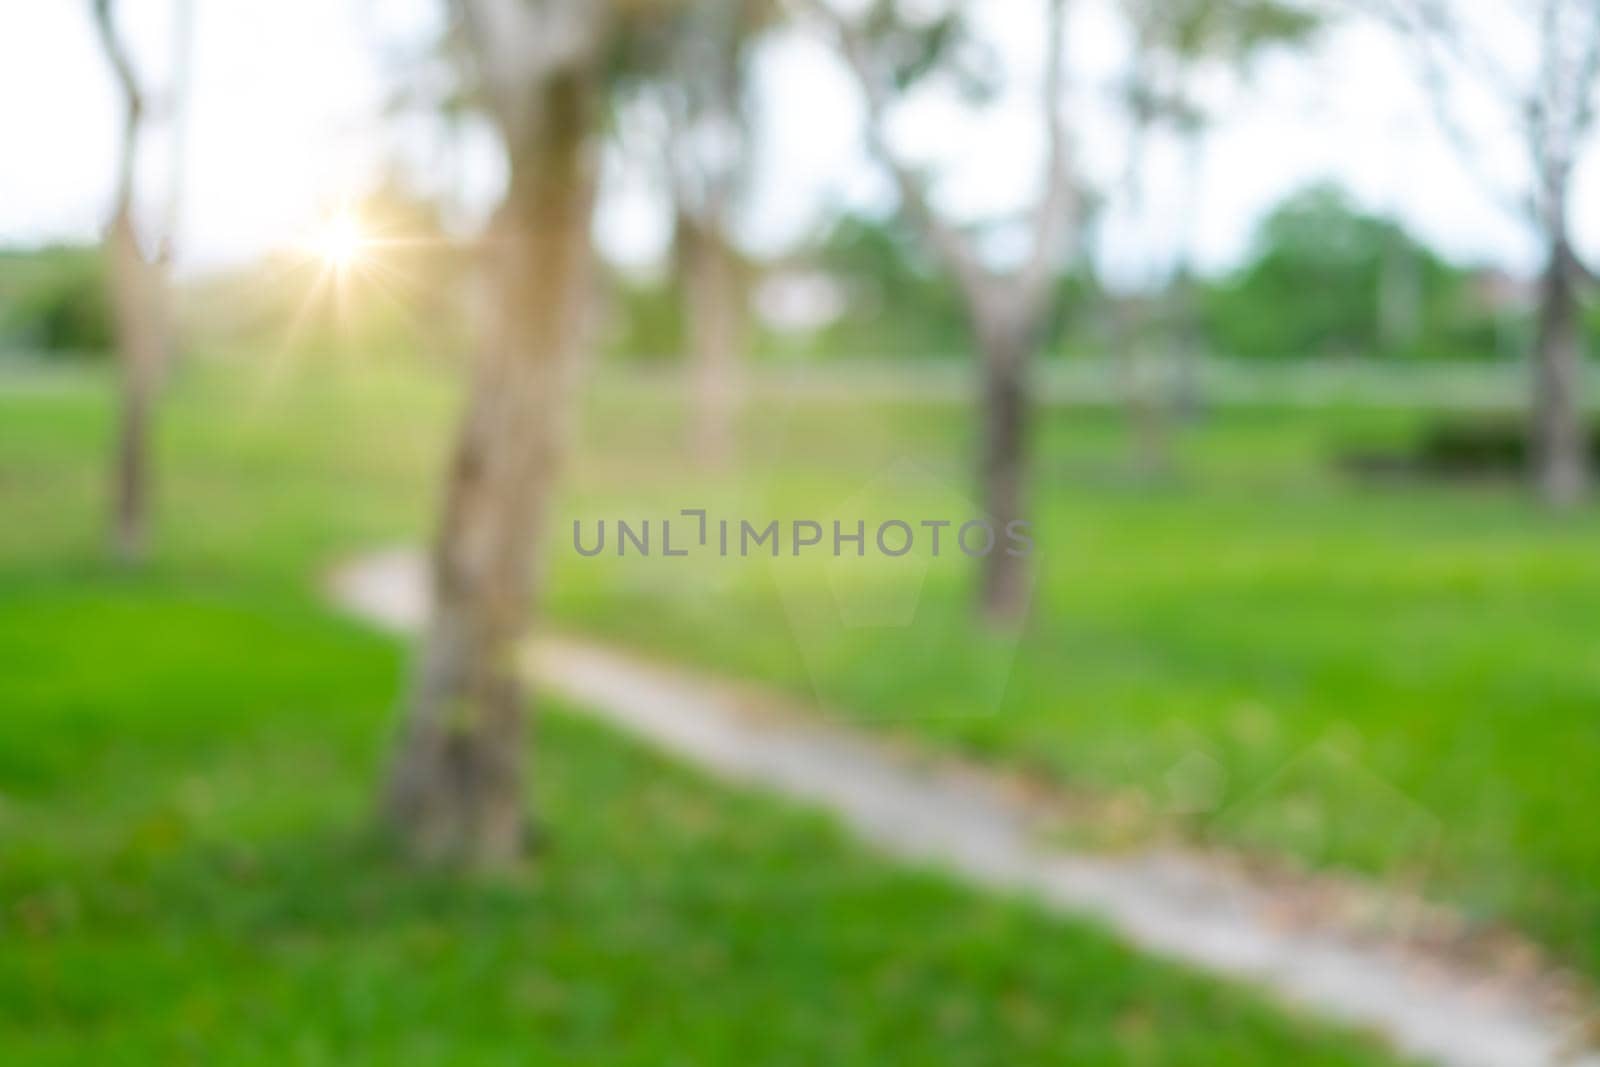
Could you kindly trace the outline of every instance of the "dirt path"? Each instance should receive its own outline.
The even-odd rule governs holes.
[[[1028,895],[1057,911],[1098,920],[1146,951],[1251,984],[1300,1009],[1381,1034],[1402,1052],[1458,1067],[1514,1067],[1565,1064],[1600,1067],[1600,1055],[1575,1053],[1576,1018],[1553,1007],[1539,983],[1442,963],[1403,946],[1324,924],[1286,921],[1282,887],[1186,851],[1160,850],[1106,857],[1069,851],[1039,839],[1037,811],[998,780],[970,770],[911,761],[866,736],[807,717],[774,711],[783,702],[761,698],[755,691],[644,663],[617,651],[571,642],[545,642],[529,650],[528,664],[541,683],[609,724],[721,777],[795,798],[827,811],[880,851],[913,863],[936,866],[980,887]],[[347,610],[396,631],[412,632],[425,615],[423,572],[415,555],[393,551],[358,560],[332,577],[332,594]]]

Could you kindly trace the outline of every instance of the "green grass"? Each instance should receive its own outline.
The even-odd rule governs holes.
[[[1600,974],[1600,833],[1590,784],[1600,780],[1600,657],[1595,656],[1594,617],[1600,601],[1600,514],[1549,515],[1514,487],[1360,483],[1338,474],[1334,456],[1353,444],[1403,442],[1423,417],[1413,410],[1230,408],[1181,434],[1177,475],[1157,483],[1128,477],[1120,420],[1103,410],[1049,411],[1038,439],[1034,502],[1040,545],[1034,613],[1019,644],[991,638],[971,623],[972,566],[945,558],[922,574],[904,564],[580,558],[557,531],[557,612],[568,625],[709,668],[772,681],[865,722],[1046,775],[1099,796],[1112,819],[1082,832],[1111,844],[1170,833],[1358,873],[1452,903],[1479,922],[1515,924],[1591,975]],[[587,519],[670,515],[684,505],[761,518],[960,517],[971,514],[965,416],[958,408],[887,406],[841,398],[762,408],[750,417],[742,471],[717,482],[695,477],[680,454],[651,442],[682,439],[668,408],[640,397],[603,404],[570,513]],[[849,626],[842,620],[886,604],[915,611],[909,626]]]
[[[273,394],[215,373],[182,383],[165,413],[160,551],[145,573],[125,575],[103,563],[98,540],[106,408],[93,379],[0,393],[0,692],[0,1061],[9,1064],[817,1063],[1374,1064],[1390,1061],[1371,1045],[1290,1018],[1233,989],[1137,956],[1090,927],[1047,920],[1026,904],[963,893],[932,874],[896,871],[844,840],[826,820],[708,784],[559,709],[544,709],[534,789],[549,843],[528,872],[461,884],[396,867],[364,832],[405,661],[398,645],[328,613],[314,575],[341,554],[377,541],[415,538],[425,523],[446,403],[435,389],[375,371],[364,388],[318,382]]]

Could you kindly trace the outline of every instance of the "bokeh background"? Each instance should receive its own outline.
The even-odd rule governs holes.
[[[1423,941],[1462,972],[1555,985],[1579,1016],[1600,966],[1600,669],[1591,634],[1600,588],[1586,350],[1600,333],[1587,258],[1600,247],[1600,173],[1592,166],[1600,17],[1588,4],[1076,0],[978,3],[511,3],[548,43],[564,7],[599,26],[576,60],[472,33],[475,2],[0,1],[0,1059],[7,1063],[1389,1063],[1398,1053],[1249,990],[1137,953],[1099,926],[892,864],[816,813],[675,764],[533,688],[517,802],[532,846],[489,871],[410,860],[375,815],[433,637],[387,636],[330,602],[329,574],[369,553],[403,547],[449,560],[461,445],[502,358],[561,364],[527,393],[550,453],[489,493],[540,499],[531,521],[491,500],[482,514],[516,544],[514,625],[486,630],[484,663],[527,635],[560,635],[746,686],[934,761],[954,758],[1024,785],[1050,810],[1053,844],[1098,854],[1178,850],[1257,872],[1298,906],[1332,883],[1375,894],[1363,933],[1399,947]],[[669,518],[688,506],[733,519],[1027,520],[1037,552],[1008,576],[957,553],[912,561],[578,555],[572,525]],[[554,69],[582,71],[596,190],[593,217],[559,213],[594,259],[586,286],[517,259],[538,177],[559,172],[537,131]],[[549,353],[527,338],[565,314],[579,325]]]

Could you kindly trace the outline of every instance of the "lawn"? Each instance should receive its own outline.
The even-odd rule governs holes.
[[[971,624],[972,565],[958,557],[934,562],[578,557],[566,529],[557,530],[556,611],[564,625],[713,669],[771,681],[872,725],[1039,773],[1098,797],[1104,818],[1082,829],[1085,839],[1112,846],[1169,834],[1348,871],[1450,902],[1475,921],[1514,924],[1593,977],[1600,967],[1600,827],[1593,810],[1600,770],[1600,663],[1593,628],[1600,593],[1600,513],[1549,515],[1514,486],[1360,482],[1338,468],[1341,450],[1405,444],[1425,415],[1412,407],[1231,406],[1180,432],[1174,473],[1157,481],[1130,477],[1120,419],[1103,409],[1058,407],[1043,416],[1035,467],[1038,579],[1031,622],[1019,643],[993,637]],[[939,403],[891,405],[842,390],[760,408],[748,418],[746,460],[729,477],[707,481],[659,441],[682,439],[670,406],[636,389],[600,403],[568,515],[586,520],[672,515],[685,505],[753,519],[962,518],[971,514],[964,410]]]
[[[843,839],[827,821],[760,798],[726,792],[554,707],[543,709],[535,784],[546,844],[530,872],[461,884],[396,868],[367,837],[367,818],[405,659],[397,644],[329,613],[315,584],[318,571],[343,554],[381,541],[414,540],[425,527],[449,392],[412,374],[374,368],[364,375],[284,383],[234,371],[198,370],[176,385],[163,429],[160,552],[143,574],[123,574],[103,563],[97,534],[108,422],[102,384],[89,375],[34,376],[0,385],[0,881],[0,1061],[10,1064],[84,1063],[772,1063],[1373,1064],[1390,1062],[1370,1044],[1284,1016],[1249,995],[1134,955],[1091,927],[1048,920],[1025,904],[962,893],[931,873],[895,871]],[[651,435],[633,419],[578,477],[614,501],[645,475]],[[638,596],[604,609],[587,602],[620,577],[561,566],[563,618],[667,645],[619,622]],[[773,664],[730,621],[695,644],[697,655],[756,674]],[[680,621],[659,597],[647,603],[662,630]],[[759,605],[760,595],[736,583],[727,595]],[[860,670],[839,661],[845,693]]]

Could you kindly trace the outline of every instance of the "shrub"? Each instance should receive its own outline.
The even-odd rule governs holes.
[[[103,257],[97,247],[58,245],[36,249],[0,252],[0,347],[72,356],[104,356],[113,347],[113,326]]]

